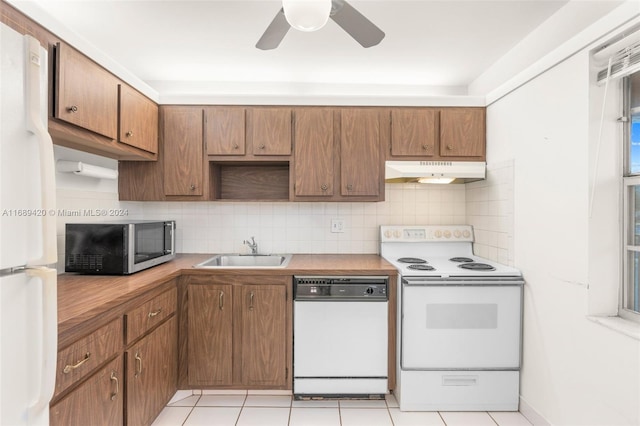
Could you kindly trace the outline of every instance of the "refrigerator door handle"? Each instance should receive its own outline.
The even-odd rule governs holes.
[[[25,60],[26,116],[27,130],[36,135],[39,143],[41,179],[41,208],[45,213],[42,217],[42,229],[43,247],[42,258],[29,260],[28,265],[49,265],[57,262],[56,209],[55,165],[52,139],[48,132],[46,123],[43,122],[42,111],[47,111],[47,103],[42,103],[41,69],[46,66],[47,57],[38,40],[28,35],[25,38]]]
[[[55,269],[44,267],[34,267],[26,270],[27,275],[36,279],[40,282],[42,293],[42,310],[41,325],[40,329],[42,333],[42,355],[36,358],[42,361],[39,387],[33,402],[28,409],[28,418],[38,418],[42,410],[48,410],[49,403],[54,393],[55,385],[57,354],[57,273]]]

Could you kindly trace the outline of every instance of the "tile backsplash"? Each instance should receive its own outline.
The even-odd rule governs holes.
[[[255,237],[260,253],[377,253],[379,249],[379,225],[414,225],[469,224],[474,226],[475,238],[474,252],[478,255],[513,266],[513,162],[488,165],[486,180],[462,185],[386,184],[385,202],[349,203],[303,202],[122,202],[118,200],[117,189],[97,191],[83,187],[58,186],[57,195],[59,252],[64,253],[64,224],[71,222],[83,222],[128,219],[175,219],[177,223],[177,250],[182,253],[249,252],[248,247],[242,244],[244,240]],[[343,233],[331,233],[331,222],[335,218],[344,223]],[[119,217],[109,213],[114,210],[124,215]],[[62,257],[58,268],[63,271]]]
[[[58,215],[58,237],[60,254],[64,252],[64,224],[72,222],[102,221],[120,219],[175,219],[177,223],[177,252],[188,253],[246,252],[248,248],[241,243],[253,235],[259,246],[259,251],[265,253],[377,253],[379,249],[379,225],[450,224],[466,224],[466,193],[464,185],[386,184],[385,202],[373,203],[226,202],[119,202],[117,193],[58,188],[58,211],[68,211],[69,215]],[[83,214],[97,209],[104,210],[120,209],[128,215],[122,217],[108,215],[94,216]],[[344,233],[331,233],[331,219],[341,219],[344,224]]]
[[[513,251],[513,226],[514,220],[513,216],[514,196],[513,186],[514,168],[513,161],[487,165],[487,178],[482,181],[466,184],[466,222],[474,227],[475,240],[474,249],[475,254],[509,266],[514,266]]]
[[[379,249],[379,226],[398,224],[465,224],[465,187],[460,185],[442,186],[411,184],[387,184],[386,189],[386,201],[374,203],[284,202],[156,202],[144,203],[143,214],[145,219],[171,218],[177,220],[177,237],[178,251],[187,253],[248,252],[242,241],[254,236],[261,253],[377,253]],[[331,222],[334,218],[344,222],[344,233],[331,233]]]

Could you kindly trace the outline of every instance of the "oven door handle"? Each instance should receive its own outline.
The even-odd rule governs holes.
[[[402,279],[402,286],[521,286],[525,283],[522,277],[450,277],[446,278],[440,277],[429,278],[425,277],[406,277]]]

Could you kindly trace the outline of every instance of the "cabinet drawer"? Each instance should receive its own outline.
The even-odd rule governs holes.
[[[122,357],[118,357],[59,402],[52,406],[50,412],[50,422],[52,426],[92,425],[122,425],[123,421],[123,362]]]
[[[121,319],[119,318],[97,330],[86,337],[77,341],[65,349],[58,352],[55,395],[57,395],[74,383],[85,377],[93,370],[115,354],[121,349],[122,335],[122,326]]]
[[[145,303],[125,314],[126,328],[126,344],[128,345],[142,335],[148,330],[160,323],[166,318],[175,312],[177,303],[177,290],[174,288],[157,296]]]

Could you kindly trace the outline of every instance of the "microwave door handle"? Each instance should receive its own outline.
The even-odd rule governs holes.
[[[175,254],[175,222],[171,221],[173,222],[169,222],[170,227],[171,243],[170,253],[173,254]]]

